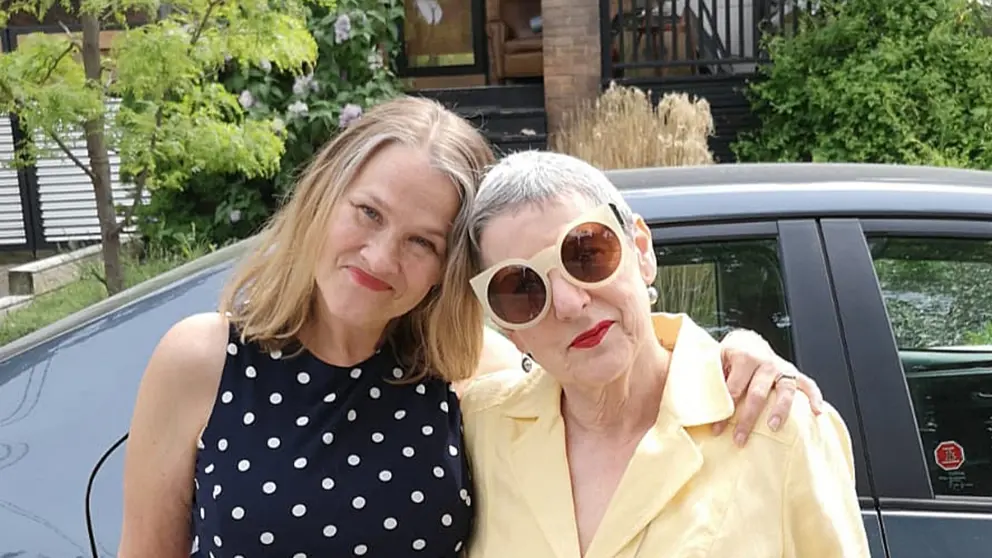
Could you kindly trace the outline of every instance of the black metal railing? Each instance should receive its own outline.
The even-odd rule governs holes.
[[[817,0],[601,0],[603,75],[604,81],[646,78],[752,74],[760,63],[767,62],[767,54],[763,48],[763,38],[769,34],[792,34],[798,29],[801,14],[815,9]]]

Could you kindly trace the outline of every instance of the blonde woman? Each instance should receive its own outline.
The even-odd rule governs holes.
[[[451,387],[476,372],[519,365],[518,357],[496,333],[487,332],[488,362],[480,362],[484,341],[481,310],[470,291],[466,217],[483,171],[494,159],[484,139],[471,125],[432,101],[406,97],[382,104],[343,131],[318,154],[225,292],[220,312],[192,316],[175,325],[160,342],[149,363],[138,395],[126,454],[121,558],[348,557],[457,556],[467,540],[473,518],[473,489],[463,443],[459,399]],[[731,365],[731,380],[743,386],[768,384],[770,374],[793,370],[755,341],[744,338]],[[767,391],[752,406],[765,407]],[[776,404],[792,403],[788,391]]]

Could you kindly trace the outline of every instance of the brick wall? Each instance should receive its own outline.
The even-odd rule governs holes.
[[[558,131],[563,115],[576,106],[577,101],[594,99],[600,91],[601,71],[600,4],[598,0],[542,0],[545,104],[548,122],[548,133],[553,134]]]

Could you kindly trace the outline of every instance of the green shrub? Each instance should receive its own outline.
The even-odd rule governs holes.
[[[990,8],[972,0],[826,0],[814,15],[802,15],[799,33],[792,37],[771,37],[765,42],[772,62],[763,68],[747,90],[753,109],[761,124],[757,132],[743,136],[733,147],[741,161],[831,161],[918,164],[980,168],[992,168],[992,44]]]
[[[297,173],[325,142],[365,109],[399,93],[401,84],[390,66],[400,49],[399,32],[404,17],[401,0],[339,0],[328,8],[326,0],[316,0],[310,4],[308,27],[319,46],[316,67],[304,69],[302,77],[275,71],[266,65],[245,67],[234,59],[218,78],[228,90],[235,94],[251,118],[271,119],[285,141],[285,150],[276,179],[249,178],[242,175],[198,173],[181,189],[156,191],[139,213],[139,226],[143,235],[160,244],[168,244],[172,238],[184,238],[190,230],[196,230],[204,241],[220,245],[251,235],[263,224],[292,186]]]

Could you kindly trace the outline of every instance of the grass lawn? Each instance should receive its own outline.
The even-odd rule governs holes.
[[[0,319],[0,346],[57,321],[102,300],[107,298],[106,288],[101,281],[103,273],[102,264],[88,266],[82,273],[82,279],[58,289],[38,296],[27,306],[13,311]],[[180,255],[163,253],[154,251],[142,259],[130,255],[122,254],[122,262],[124,266],[126,287],[131,287],[208,253],[206,247],[197,249],[185,251]]]

